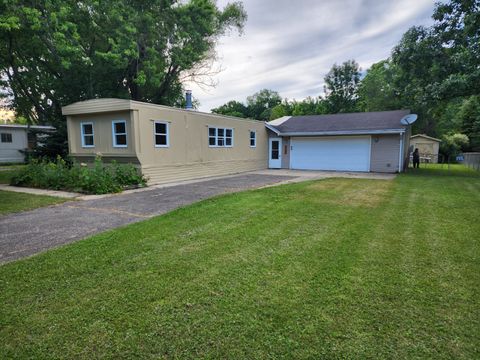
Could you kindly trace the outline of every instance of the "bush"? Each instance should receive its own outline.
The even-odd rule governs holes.
[[[46,160],[33,160],[26,166],[17,172],[11,181],[12,185],[33,187],[58,190],[63,190],[80,192],[92,194],[102,194],[119,192],[127,188],[141,187],[146,185],[146,180],[133,165],[119,164],[115,162],[109,165],[103,164],[101,158],[97,157],[92,167],[88,167],[75,162],[69,163],[59,156],[55,162],[51,162]]]

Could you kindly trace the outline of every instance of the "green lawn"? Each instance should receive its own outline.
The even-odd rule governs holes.
[[[201,202],[153,219],[112,231],[24,260],[0,266],[0,358],[229,358],[233,359],[290,358],[449,358],[472,359],[480,356],[480,174],[456,168],[452,171],[422,169],[399,176],[393,181],[349,179],[333,179],[275,187],[224,196]]]
[[[11,179],[15,172],[14,170],[1,170],[0,173],[0,184],[9,184]]]
[[[0,215],[4,215],[9,213],[29,210],[45,206],[61,203],[67,200],[65,199],[54,197],[41,195],[37,195],[8,191],[4,191],[0,190]]]

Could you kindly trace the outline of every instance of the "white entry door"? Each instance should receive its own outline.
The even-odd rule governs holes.
[[[281,156],[282,156],[281,152],[282,142],[281,138],[270,138],[269,141],[269,168],[281,168]]]
[[[363,171],[368,172],[370,168],[370,136],[353,136],[335,137],[310,138],[292,138],[291,142],[292,148],[290,156],[291,169],[320,170],[353,171]]]

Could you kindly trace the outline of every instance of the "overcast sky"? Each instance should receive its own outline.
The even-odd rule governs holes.
[[[191,83],[187,86],[193,90],[193,94],[201,103],[200,110],[208,111],[231,100],[245,101],[246,96],[250,95],[261,89],[266,88],[279,91],[282,97],[302,99],[308,96],[317,96],[323,93],[323,78],[334,63],[340,63],[349,59],[355,59],[364,71],[374,63],[389,56],[392,47],[397,44],[404,32],[413,25],[430,25],[434,6],[434,0],[243,0],[248,17],[242,37],[235,32],[221,39],[217,48],[218,60],[217,67],[221,65],[222,71],[213,77],[217,84],[216,88],[203,89]],[[218,4],[221,8],[230,1],[218,0]]]

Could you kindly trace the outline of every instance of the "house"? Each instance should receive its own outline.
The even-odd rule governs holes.
[[[149,183],[161,183],[237,173],[267,168],[268,164],[267,131],[263,122],[164,106],[123,99],[96,99],[74,103],[62,108],[62,113],[67,116],[67,125],[69,149],[70,155],[81,162],[90,162],[99,153],[104,160],[136,164],[149,179]]]
[[[442,140],[432,137],[428,136],[425,134],[418,134],[410,137],[410,143],[414,148],[418,148],[420,156],[422,160],[434,163],[438,163],[439,157],[439,147]]]
[[[278,168],[313,170],[356,171],[371,172],[385,172],[389,173],[400,172],[404,170],[408,153],[411,127],[402,124],[400,120],[411,112],[408,110],[354,113],[284,117],[269,122],[265,125],[269,130],[269,168]]]
[[[31,148],[35,143],[38,140],[36,136],[32,136],[31,130],[45,132],[54,131],[55,128],[48,126],[32,126],[12,124],[0,124],[0,163],[13,163],[24,162],[25,158],[24,151]]]
[[[266,123],[259,121],[152,104],[123,99],[96,99],[75,103],[62,108],[63,114],[67,116],[69,154],[80,162],[92,162],[96,155],[101,155],[104,160],[136,164],[149,179],[149,183],[160,183],[231,174],[269,168],[320,170],[399,172],[403,171],[409,145],[410,127],[402,125],[400,121],[410,111],[395,111],[331,115],[286,117]]]

